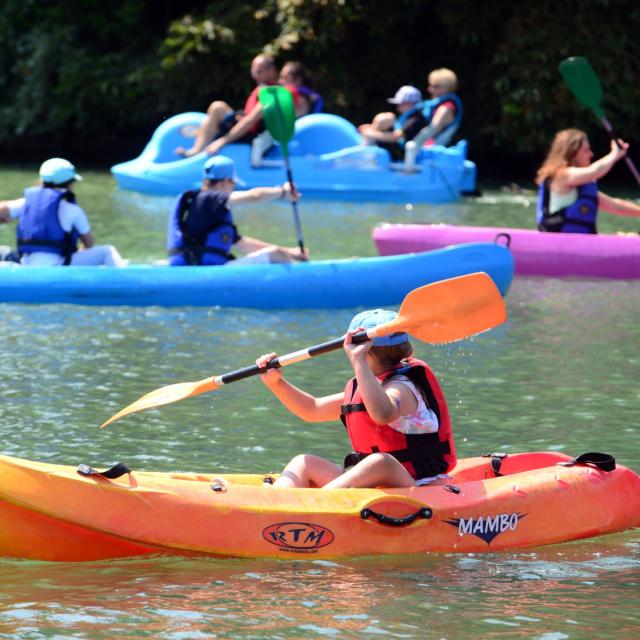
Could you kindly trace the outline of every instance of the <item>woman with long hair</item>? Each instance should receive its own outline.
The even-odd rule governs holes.
[[[537,211],[537,223],[539,231],[578,233],[597,233],[596,221],[599,209],[611,214],[625,216],[640,217],[640,206],[625,200],[608,196],[598,189],[597,180],[606,175],[617,162],[627,154],[629,144],[621,140],[612,140],[609,153],[592,163],[593,154],[586,133],[577,129],[565,129],[556,134],[546,158],[537,173],[536,182],[539,186],[539,193]]]

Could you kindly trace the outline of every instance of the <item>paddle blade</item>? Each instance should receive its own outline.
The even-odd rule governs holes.
[[[406,332],[422,341],[435,344],[442,344],[467,338],[490,329],[504,322],[507,318],[505,303],[493,280],[486,273],[480,272],[441,281],[418,288],[409,293],[400,307],[397,318],[390,322],[376,327],[376,334],[381,336],[400,331]]]
[[[600,104],[602,99],[602,86],[599,78],[587,59],[583,57],[571,57],[561,62],[559,66],[559,70],[569,88],[580,103],[585,106],[594,110],[599,117],[604,117]]]
[[[262,107],[262,113],[265,125],[268,130],[276,141],[282,145],[284,155],[287,156],[288,152],[287,144],[293,136],[296,116],[294,102],[292,94],[289,90],[282,86],[268,86],[260,88],[258,96]]]
[[[178,383],[162,387],[146,394],[114,415],[99,427],[103,428],[115,421],[130,414],[161,406],[175,402],[210,391],[218,389],[220,385],[215,382],[215,377],[211,377],[195,382],[188,382]]]

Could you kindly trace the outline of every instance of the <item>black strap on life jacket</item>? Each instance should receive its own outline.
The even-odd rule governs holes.
[[[538,227],[538,231],[553,232],[561,232],[565,223],[570,223],[587,229],[594,234],[598,232],[594,223],[588,222],[575,218],[566,218],[567,207],[564,207],[552,214],[549,209],[550,195],[550,178],[546,178],[543,183],[542,219]],[[580,196],[578,197],[591,199],[596,200],[590,196]]]
[[[391,455],[400,462],[413,462],[424,461],[433,458],[439,458],[451,452],[450,446],[448,441],[444,442],[440,441],[437,433],[430,433],[428,434],[404,434],[409,444],[407,448],[384,452]],[[345,466],[352,466],[369,455],[379,452],[379,448],[374,445],[369,452],[352,452],[345,457]],[[350,463],[346,464],[348,458]]]
[[[615,457],[610,454],[598,452],[589,452],[580,455],[569,461],[557,463],[562,466],[587,465],[592,465],[604,471],[610,472],[616,469]]]
[[[392,456],[400,462],[427,462],[439,460],[445,455],[450,453],[450,449],[449,442],[440,442],[437,434],[406,434],[407,441],[415,440],[416,444],[404,449],[395,450],[384,452]],[[373,446],[371,452],[357,452],[353,451],[346,456],[344,460],[344,467],[347,468],[353,466],[371,454],[379,452],[378,446]]]
[[[187,265],[194,266],[202,264],[202,256],[205,254],[212,254],[221,256],[228,261],[235,259],[233,255],[228,252],[217,247],[212,247],[205,244],[208,234],[214,231],[218,227],[230,224],[219,217],[213,218],[206,227],[201,234],[195,235],[188,233],[187,228],[187,221],[191,211],[192,204],[199,192],[196,189],[182,194],[180,202],[178,206],[178,225],[182,234],[183,240],[183,244],[182,248],[169,251],[170,255],[183,254]],[[239,238],[236,226],[230,223],[237,242]]]
[[[126,474],[131,473],[130,467],[125,463],[120,462],[107,470],[103,471],[97,471],[96,469],[85,464],[78,465],[77,470],[78,473],[85,476],[100,476],[109,479],[116,479]]]
[[[564,208],[551,215],[549,208],[550,196],[550,178],[546,178],[543,183],[542,219],[538,226],[538,230],[549,232],[560,232],[564,222]]]

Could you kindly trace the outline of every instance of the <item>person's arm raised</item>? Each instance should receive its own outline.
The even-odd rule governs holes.
[[[402,415],[408,415],[417,409],[417,401],[408,387],[401,383],[394,383],[383,386],[377,378],[369,365],[366,354],[370,351],[372,345],[371,341],[356,344],[352,343],[352,335],[357,331],[348,331],[345,337],[344,349],[352,365],[361,395],[370,417],[378,424],[388,424]]]
[[[612,139],[610,152],[587,167],[577,167],[571,166],[566,168],[554,181],[554,186],[561,190],[568,190],[590,182],[596,181],[607,174],[618,160],[625,156],[629,145],[627,143],[620,140],[620,146]]]

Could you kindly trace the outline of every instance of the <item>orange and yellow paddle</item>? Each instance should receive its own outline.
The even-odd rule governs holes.
[[[475,273],[445,280],[420,287],[410,292],[403,301],[395,319],[352,336],[355,343],[398,332],[405,332],[422,341],[434,344],[443,344],[467,338],[495,327],[506,320],[506,309],[501,294],[491,278],[485,273]],[[102,424],[102,428],[121,418],[133,413],[165,405],[207,392],[216,390],[227,384],[263,373],[266,369],[253,365],[229,373],[210,377],[194,382],[183,382],[162,387],[143,396],[117,413]],[[270,361],[267,368],[279,368],[303,361],[340,348],[344,341],[344,335],[336,339],[284,355]]]

